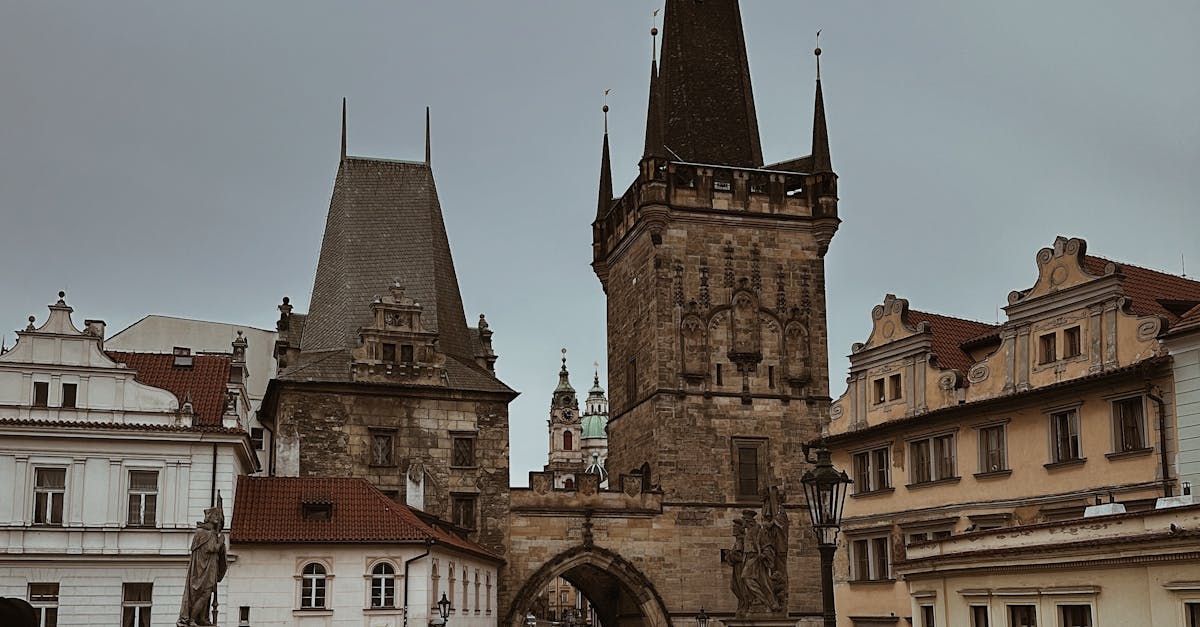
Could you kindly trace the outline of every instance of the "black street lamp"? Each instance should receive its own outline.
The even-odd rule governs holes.
[[[447,623],[451,607],[451,603],[448,599],[444,591],[441,598],[437,603],[437,605],[442,621],[442,626],[444,627]]]
[[[833,559],[837,546],[837,540],[847,488],[852,482],[845,472],[834,469],[829,449],[822,446],[816,448],[817,459],[814,463],[810,458],[811,446],[804,445],[805,460],[816,465],[806,472],[801,479],[806,495],[812,526],[817,539],[821,561],[822,573],[824,627],[836,627],[836,615],[834,607],[833,580]]]
[[[697,627],[708,627],[709,617],[705,612],[702,606],[699,613],[696,617]]]

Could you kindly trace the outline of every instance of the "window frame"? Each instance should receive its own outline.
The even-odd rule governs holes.
[[[77,408],[78,402],[78,382],[63,382],[61,385],[60,399],[59,406],[62,408],[72,409]],[[67,393],[69,389],[70,394]]]
[[[1081,405],[1077,404],[1071,406],[1056,408],[1046,411],[1049,422],[1049,441],[1050,465],[1078,463],[1087,460],[1083,455],[1083,446],[1081,428],[1080,411]],[[1067,438],[1074,437],[1074,457],[1062,457],[1062,438],[1059,417],[1066,417]]]
[[[50,381],[34,381],[33,383],[33,389],[31,401],[31,406],[35,408],[49,408],[49,391]]]
[[[1057,352],[1057,331],[1053,331],[1038,335],[1038,365],[1044,365],[1053,363],[1058,361]]]
[[[1109,399],[1113,446],[1111,452],[1115,454],[1136,452],[1149,449],[1147,424],[1147,417],[1148,413],[1147,408],[1146,397],[1143,393]],[[1118,412],[1118,405],[1135,400],[1139,401],[1138,405],[1140,409],[1136,425],[1139,439],[1138,446],[1129,447],[1125,440],[1125,434],[1124,416]]]
[[[478,453],[476,445],[478,437],[477,432],[463,432],[455,431],[451,433],[451,451],[450,468],[478,468]],[[469,441],[469,450],[467,455],[468,459],[460,457],[460,443]]]
[[[451,512],[452,518],[451,522],[457,526],[470,530],[474,530],[478,529],[479,503],[479,494],[475,493],[451,492]],[[459,509],[466,505],[470,505],[470,510],[469,515],[470,521],[470,525],[464,525]]]
[[[367,574],[368,583],[367,588],[367,608],[371,610],[397,609],[397,581],[401,576],[397,574],[397,566],[385,558],[372,563]],[[391,572],[380,572],[386,567]],[[388,597],[390,596],[391,603],[387,604]]]
[[[46,465],[33,467],[33,513],[31,521],[31,525],[42,527],[65,526],[67,502],[65,498],[68,480],[68,467],[64,465]],[[61,471],[63,477],[62,486],[40,486],[38,479],[41,471]],[[58,502],[58,520],[54,520],[54,503],[56,495]],[[41,494],[47,494],[43,508],[39,506],[38,501]],[[44,509],[40,514],[44,515],[44,520],[39,520],[39,509]]]
[[[890,531],[877,531],[854,534],[847,534],[848,558],[848,583],[865,583],[887,581],[893,580],[891,555],[892,541]],[[865,564],[867,571],[865,578],[861,570]],[[879,552],[882,540],[883,553]],[[861,553],[865,547],[866,552],[865,556]]]
[[[765,477],[768,476],[767,457],[769,442],[768,438],[736,436],[731,439],[731,456],[733,476],[733,495],[735,500],[741,502],[760,500],[765,484]],[[747,467],[742,460],[743,450],[755,450],[754,471],[755,492],[751,494],[743,489],[744,485],[742,470]]]
[[[1017,608],[1028,608],[1032,613],[1032,623],[1025,623],[1033,627],[1037,627],[1038,623],[1038,604],[1035,602],[1008,603],[1005,604],[1005,618],[1007,627],[1023,627],[1023,625],[1015,622],[1014,610]]]
[[[1091,603],[1080,602],[1055,603],[1055,612],[1059,627],[1095,627],[1095,615],[1094,608]],[[1068,623],[1066,613],[1068,608],[1075,609],[1086,609],[1086,623],[1081,625],[1074,623]]]
[[[887,375],[887,386],[888,402],[902,400],[904,396],[904,386],[902,373],[898,372]]]
[[[886,384],[885,377],[877,377],[872,380],[872,405],[882,405],[887,402],[886,393]]]
[[[1082,347],[1082,325],[1074,325],[1063,329],[1063,350],[1062,361],[1079,357],[1083,354]]]
[[[122,610],[122,627],[151,627],[153,616],[153,582],[122,582],[122,600],[121,604]],[[132,586],[148,586],[150,600],[132,600],[128,598],[129,593],[133,590]]]
[[[161,474],[157,468],[128,468],[126,474],[126,506],[126,527],[139,528],[155,528],[158,524],[158,505],[157,498],[161,491],[160,487]],[[153,473],[155,486],[152,492],[146,488],[134,488],[134,473]],[[135,496],[139,498],[139,520],[133,520],[133,500]],[[153,509],[149,521],[146,520],[147,504],[151,499],[153,503]]]
[[[854,482],[854,494],[867,494],[893,489],[891,470],[891,444],[890,443],[851,452]],[[860,489],[859,478],[866,476],[866,489]],[[879,456],[881,452],[883,457],[881,466]]]
[[[1003,422],[996,422],[979,425],[975,427],[978,441],[978,474],[982,475],[1005,472],[1011,470],[1008,463],[1007,452],[1007,421]],[[998,432],[997,441],[998,445],[999,467],[993,468],[991,462],[992,451],[988,437],[988,432]]]
[[[957,447],[958,445],[957,430],[930,433],[907,439],[906,443],[908,450],[908,487],[920,486],[959,479]],[[937,454],[950,450],[950,468],[945,468],[942,464],[946,456]],[[924,445],[927,456],[923,459],[917,455],[917,448]],[[923,472],[917,473],[918,467],[922,468]],[[918,461],[924,462],[918,466]]]
[[[368,451],[369,459],[369,466],[376,467],[392,467],[396,466],[396,459],[395,450],[396,446],[395,429],[389,429],[369,428],[368,431],[370,446]],[[386,459],[381,460],[376,454],[377,452],[376,444],[377,438],[386,438]]]
[[[329,567],[324,561],[311,559],[303,561],[296,578],[298,591],[297,610],[302,611],[326,611],[330,609],[330,592],[332,575],[329,574]],[[311,566],[315,571],[319,568],[319,572],[308,572]],[[320,605],[316,605],[319,596]]]
[[[33,607],[38,627],[56,627],[57,623],[60,595],[61,582],[27,582],[27,601]],[[52,594],[48,592],[35,593],[34,586],[53,586]]]
[[[974,604],[968,604],[968,612],[970,617],[971,623],[970,627],[990,627],[991,621],[990,609],[989,605],[976,603]],[[979,618],[979,610],[982,610],[982,622],[978,620]]]
[[[936,620],[935,605],[930,603],[923,603],[918,605],[921,617],[921,627],[936,627]]]

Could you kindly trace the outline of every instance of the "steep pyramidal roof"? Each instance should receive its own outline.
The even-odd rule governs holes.
[[[301,352],[351,349],[358,343],[358,329],[371,321],[370,303],[397,282],[423,308],[422,323],[427,330],[439,333],[439,350],[473,363],[474,357],[441,210],[430,166],[426,163],[347,157],[341,161],[330,205],[311,300],[301,344]]]
[[[666,0],[659,81],[661,92],[664,133],[663,142],[666,148],[685,161],[742,167],[761,167],[763,162],[739,6],[737,0]]]

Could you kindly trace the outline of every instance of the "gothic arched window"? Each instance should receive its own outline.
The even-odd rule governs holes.
[[[563,450],[569,451],[573,449],[573,433],[570,431],[564,431],[563,436]]]

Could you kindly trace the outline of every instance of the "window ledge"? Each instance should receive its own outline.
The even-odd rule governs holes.
[[[859,492],[851,494],[851,498],[866,498],[894,493],[894,487],[888,487],[869,491]]]
[[[1087,460],[1087,458],[1076,458],[1078,459],[1073,459],[1049,463],[1042,465],[1048,470],[1053,470],[1081,465],[1083,465]]]
[[[368,614],[378,614],[397,613],[403,611],[401,607],[372,607],[368,608],[364,608],[362,611]],[[302,612],[306,614],[310,612],[310,610],[294,610]]]
[[[978,480],[983,479],[989,479],[1007,477],[1012,474],[1012,469],[1006,469],[1002,470],[975,473],[973,477]]]
[[[293,609],[293,614],[309,615],[314,616],[331,616],[335,613],[332,609],[324,608],[299,608],[297,609]]]
[[[1150,447],[1136,449],[1118,452],[1114,452],[1106,454],[1105,457],[1110,460],[1115,460],[1147,456],[1154,452],[1154,448]]]
[[[847,583],[854,585],[867,584],[865,585],[876,584],[893,584],[897,581],[893,578],[887,578],[885,579],[868,579],[848,580]]]
[[[961,476],[954,476],[931,481],[907,484],[906,488],[910,490],[941,485],[957,484],[961,480]]]

